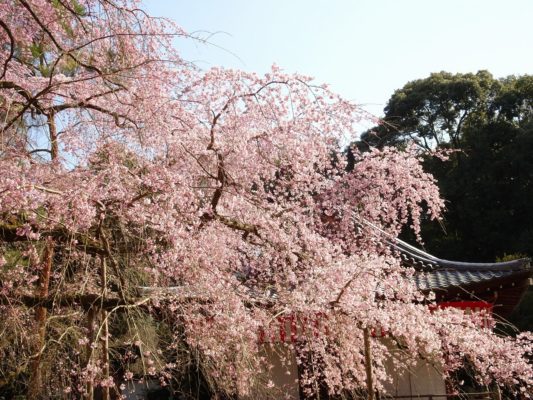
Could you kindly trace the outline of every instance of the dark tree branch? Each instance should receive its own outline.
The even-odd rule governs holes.
[[[227,177],[224,168],[224,162],[223,158],[221,154],[217,153],[217,180],[219,184],[215,190],[211,202],[211,208],[215,213],[219,201],[221,197],[227,181]]]
[[[19,94],[25,98],[28,102],[32,102],[34,99],[30,92],[18,85],[13,82],[7,81],[1,81],[0,84],[0,89],[13,89]]]
[[[28,3],[24,0],[18,0],[26,9],[41,28],[48,36],[52,41],[57,48],[59,50],[64,53],[74,61],[89,70],[96,71],[100,76],[104,75],[100,69],[93,65],[87,64],[81,61],[76,57],[69,51],[65,51],[54,36],[46,26],[39,18],[35,13]]]
[[[229,217],[224,216],[217,214],[215,214],[214,218],[223,224],[230,228],[238,230],[246,233],[250,233],[260,237],[257,226],[255,225],[245,223]]]
[[[39,232],[43,235],[49,236],[57,242],[64,243],[68,243],[74,238],[77,242],[76,247],[88,254],[95,255],[107,254],[103,248],[99,245],[97,241],[87,235],[73,233],[63,229],[55,229],[51,230],[42,230]],[[29,239],[25,236],[17,235],[17,230],[20,226],[0,223],[0,242],[12,243],[28,241]]]
[[[15,49],[15,40],[13,35],[11,31],[7,25],[4,21],[0,20],[0,25],[4,30],[8,36],[10,41],[10,53],[4,63],[2,74],[0,75],[0,79],[4,78],[7,71],[7,67],[9,62],[10,62],[14,55]]]
[[[68,307],[78,305],[83,309],[88,310],[95,306],[101,307],[100,305],[105,309],[111,309],[118,306],[125,305],[133,305],[134,301],[126,302],[116,297],[106,297],[104,300],[100,294],[94,294],[90,293],[86,294],[75,294],[71,295],[54,293],[45,297],[23,294],[25,295],[13,296],[8,299],[5,297],[0,297],[0,304],[5,305],[13,305],[17,303],[25,305],[27,307],[42,307],[51,310],[55,307]]]
[[[39,92],[34,96],[29,95],[28,101],[16,115],[7,123],[3,129],[6,130],[10,128],[29,108],[33,106],[40,112],[44,114],[44,112],[38,103],[37,99],[42,96],[49,92],[52,88],[51,86],[47,86]],[[16,90],[16,87],[11,87]],[[10,83],[12,82],[7,82]],[[8,87],[9,89],[9,84]]]
[[[59,112],[68,109],[82,108],[94,110],[99,112],[105,114],[112,116],[114,120],[116,126],[121,128],[125,127],[125,124],[120,122],[120,118],[124,119],[124,120],[129,122],[137,128],[139,127],[134,120],[125,115],[112,111],[106,109],[100,106],[82,101],[78,103],[66,103],[53,106],[47,109]]]
[[[68,4],[61,0],[55,0],[60,4],[68,11],[73,15],[80,24],[80,25],[87,34],[88,31],[84,24],[82,19],[80,18],[80,14],[70,7]],[[53,2],[49,0],[47,1],[51,4],[53,4]]]
[[[42,148],[38,148],[40,149],[35,149],[28,152],[28,154],[32,154],[40,152],[46,152],[50,154],[51,154],[51,150],[50,149]]]

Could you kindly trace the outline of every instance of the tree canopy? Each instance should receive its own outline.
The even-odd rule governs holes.
[[[328,332],[301,343],[315,361],[302,376],[306,387],[320,379],[332,394],[353,393],[366,387],[363,332],[378,326],[386,330],[406,355],[394,368],[404,370],[421,357],[433,360],[448,376],[468,359],[480,382],[531,392],[533,368],[527,356],[532,351],[531,334],[505,339],[481,327],[458,310],[429,310],[432,296],[419,293],[408,270],[401,267],[399,257],[360,222],[367,221],[395,238],[407,224],[419,235],[421,218],[439,218],[443,205],[433,177],[424,171],[416,148],[386,148],[356,155],[357,163],[349,173],[340,145],[346,134],[352,134],[363,113],[356,106],[305,76],[286,74],[275,66],[266,76],[219,68],[201,71],[181,58],[171,39],[186,33],[170,21],[148,16],[134,0],[15,0],[1,4],[0,93],[1,133],[0,178],[0,391],[7,395],[26,394],[28,398],[91,398],[98,390],[104,398],[120,394],[122,385],[136,379],[156,379],[182,393],[193,385],[185,380],[191,370],[205,382],[206,390],[230,396],[261,392],[277,399],[263,373],[271,367],[263,355],[258,333],[268,331],[278,316],[289,315],[310,319],[327,314]],[[375,387],[380,388],[391,372],[384,368],[391,355],[383,342],[372,342]],[[510,106],[509,113],[521,112]]]

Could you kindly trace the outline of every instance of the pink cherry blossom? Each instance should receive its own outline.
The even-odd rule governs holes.
[[[415,148],[374,150],[358,155],[354,169],[348,172],[342,144],[356,139],[358,122],[369,117],[360,109],[307,76],[286,73],[276,65],[265,75],[214,67],[204,72],[182,58],[172,39],[188,35],[172,21],[146,15],[138,1],[68,0],[15,0],[0,3],[0,130],[0,295],[2,376],[28,376],[26,384],[35,396],[49,398],[72,391],[72,396],[88,396],[99,384],[104,394],[124,381],[146,375],[167,382],[178,377],[191,360],[199,364],[212,391],[244,395],[273,385],[263,374],[272,367],[258,337],[273,338],[278,320],[293,321],[310,327],[301,339],[299,365],[307,354],[317,361],[299,376],[302,386],[309,388],[320,378],[333,393],[366,388],[363,331],[383,329],[391,342],[402,349],[402,357],[392,361],[396,371],[408,370],[421,355],[438,366],[448,377],[468,360],[479,382],[496,384],[531,395],[533,378],[531,333],[503,338],[455,309],[430,310],[434,297],[420,293],[413,281],[414,271],[405,268],[377,231],[395,237],[408,225],[420,239],[420,220],[439,217],[445,208],[433,177],[425,173]],[[378,339],[372,341],[375,387],[380,390],[395,371],[385,368],[391,357],[390,349]],[[124,376],[113,376],[109,365],[120,365]]]

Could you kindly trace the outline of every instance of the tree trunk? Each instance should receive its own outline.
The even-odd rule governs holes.
[[[43,397],[42,388],[41,363],[41,355],[46,338],[46,330],[47,308],[42,306],[37,306],[35,314],[37,336],[35,346],[35,352],[30,363],[30,377],[28,385],[28,399],[37,399]],[[39,276],[37,292],[37,297],[44,299],[48,296],[50,279],[53,257],[53,241],[48,237],[42,260],[42,264]]]
[[[364,337],[364,345],[365,361],[366,377],[368,396],[368,400],[374,400],[373,378],[372,373],[371,356],[370,333],[368,327],[363,329]]]
[[[102,332],[102,352],[103,374],[105,380],[109,379],[109,344],[108,337],[109,333],[108,328],[108,311],[102,308],[101,311],[101,315],[103,327]],[[102,299],[105,300],[107,288],[107,265],[105,257],[102,257],[101,277],[102,291]],[[109,385],[102,386],[102,400],[110,400],[110,394]]]
[[[51,149],[50,147],[51,160],[54,161],[57,159],[59,150],[58,146],[57,135],[57,130],[55,120],[55,112],[52,110],[49,111],[48,118],[49,136]]]

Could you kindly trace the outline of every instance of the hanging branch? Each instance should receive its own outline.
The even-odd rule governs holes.
[[[94,330],[94,326],[96,314],[96,307],[91,307],[87,313],[87,331],[88,329],[87,338],[88,340],[85,346],[85,355],[86,359],[85,366],[86,367],[90,364],[92,357],[92,347],[94,340],[95,333]],[[92,380],[88,380],[86,384],[86,392],[84,397],[88,400],[92,400],[94,396],[94,385]]]

